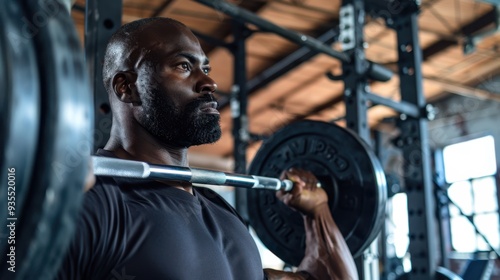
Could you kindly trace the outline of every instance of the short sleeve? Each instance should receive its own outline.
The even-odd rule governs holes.
[[[56,279],[69,279],[73,280],[84,279],[107,279],[115,268],[129,255],[133,252],[140,243],[137,239],[141,239],[141,227],[140,222],[133,219],[118,187],[112,178],[102,178],[98,177],[95,186],[85,194],[82,209],[76,224],[76,228],[74,236]]]

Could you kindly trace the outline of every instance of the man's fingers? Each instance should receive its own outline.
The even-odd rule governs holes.
[[[283,191],[285,190],[281,190],[277,192],[276,195],[278,199],[282,200],[284,196],[285,196],[287,192]]]
[[[283,202],[284,204],[288,205],[292,198],[293,198],[292,194],[282,191],[280,191],[276,193],[277,198]]]

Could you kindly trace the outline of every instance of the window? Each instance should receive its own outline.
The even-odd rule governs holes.
[[[492,135],[447,146],[443,150],[443,155],[445,174],[445,178],[448,183],[452,183],[469,179],[494,175],[496,172],[496,163],[494,141]]]
[[[448,146],[443,149],[443,156],[446,181],[451,184],[448,189],[448,193],[451,203],[449,204],[451,236],[451,243],[454,251],[461,252],[491,251],[489,246],[481,235],[482,234],[493,247],[500,250],[500,239],[499,210],[497,188],[494,175],[497,169],[495,155],[494,140],[492,135]]]
[[[392,239],[388,240],[389,243],[393,243],[394,245],[395,254],[397,257],[402,259],[406,254],[408,249],[409,243],[409,225],[407,208],[407,197],[406,193],[398,193],[393,196],[392,201],[392,209],[390,216],[390,220],[393,226],[393,230]],[[398,211],[394,211],[395,208]]]

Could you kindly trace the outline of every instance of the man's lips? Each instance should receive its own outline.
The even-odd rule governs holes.
[[[220,114],[218,110],[217,109],[217,102],[213,101],[209,102],[207,102],[202,104],[200,107],[200,111],[204,113],[211,114]]]

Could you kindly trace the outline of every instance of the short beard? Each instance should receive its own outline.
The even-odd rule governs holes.
[[[220,115],[204,114],[199,114],[199,109],[202,104],[208,102],[213,101],[213,96],[205,95],[200,98],[189,103],[183,109],[175,107],[168,95],[168,94],[159,89],[153,89],[144,96],[142,104],[143,110],[142,114],[138,119],[139,123],[151,134],[162,143],[170,147],[181,148],[204,144],[213,143],[221,138]]]
[[[189,103],[185,106],[183,113],[180,118],[180,129],[184,138],[189,140],[189,146],[213,143],[219,140],[221,136],[220,119],[220,115],[208,114],[199,114],[199,109],[204,103],[213,101],[212,97],[199,99]],[[185,126],[185,130],[181,129]]]

